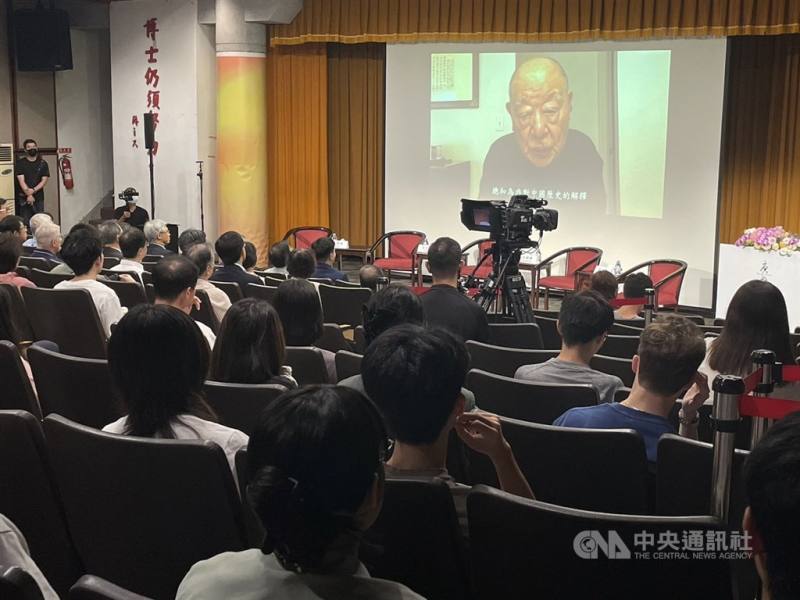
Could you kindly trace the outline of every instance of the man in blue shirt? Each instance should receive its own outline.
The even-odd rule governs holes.
[[[312,278],[319,278],[343,281],[349,281],[348,276],[332,267],[336,257],[335,248],[335,243],[330,237],[325,237],[317,239],[310,247],[315,254],[317,265]]]
[[[605,429],[634,429],[643,436],[649,462],[656,462],[658,439],[665,433],[675,433],[668,417],[678,398],[682,396],[680,413],[680,435],[693,439],[697,438],[698,409],[709,396],[707,377],[697,371],[705,355],[705,345],[700,328],[687,319],[677,316],[668,316],[652,324],[643,331],[638,350],[632,364],[636,376],[630,396],[623,402],[570,409],[553,422],[556,426]]]

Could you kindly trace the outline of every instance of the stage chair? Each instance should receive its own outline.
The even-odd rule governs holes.
[[[325,323],[333,323],[353,328],[363,323],[363,307],[370,299],[372,291],[367,288],[347,288],[323,284],[318,287],[323,309]]]
[[[591,368],[601,372],[619,377],[626,387],[632,387],[635,378],[635,374],[632,369],[632,360],[612,357],[597,354],[591,358],[590,365]]]
[[[43,600],[43,596],[37,583],[33,577],[24,569],[18,566],[10,566],[0,565],[0,598],[7,600]]]
[[[19,265],[25,266],[31,269],[37,269],[48,272],[54,267],[54,263],[44,258],[29,256],[21,256],[19,260]]]
[[[325,237],[330,237],[334,234],[330,228],[318,226],[302,226],[288,230],[281,241],[288,241],[295,250],[308,249],[318,239]]]
[[[103,280],[102,283],[114,290],[118,297],[121,305],[129,309],[133,308],[139,304],[144,304],[148,302],[145,289],[141,284],[123,281]]]
[[[487,372],[514,378],[517,369],[524,365],[541,363],[557,356],[560,352],[556,350],[533,350],[506,348],[469,340],[465,343],[471,358],[470,364],[472,369],[479,369]]]
[[[361,363],[363,359],[363,356],[346,350],[337,351],[335,360],[337,376],[340,381],[356,375],[361,375]]]
[[[544,349],[541,330],[537,324],[531,323],[489,323],[490,344],[511,348],[530,349]]]
[[[599,400],[596,390],[589,384],[541,384],[502,376],[475,369],[468,371],[466,387],[475,394],[476,404],[481,409],[505,417],[549,425],[566,411],[574,407],[591,406],[598,404]]]
[[[600,351],[606,356],[627,359],[632,359],[637,352],[640,339],[639,336],[608,335]]]
[[[244,290],[245,296],[264,300],[272,304],[278,287],[275,287],[251,283],[247,283]]]
[[[292,375],[300,385],[307,385],[337,383],[328,381],[328,375],[324,358],[321,351],[315,347],[286,347],[286,364],[292,368]]]
[[[539,326],[543,341],[543,348],[554,350],[560,350],[562,345],[562,340],[557,328],[557,314],[553,317],[548,317],[537,314],[534,315],[537,325]]]
[[[115,257],[104,257],[103,264],[103,269],[110,269],[120,264],[121,260]]]
[[[37,399],[18,350],[13,342],[6,340],[0,340],[0,380],[3,386],[3,391],[0,395],[0,410],[23,410],[35,415],[38,419],[42,416]]]
[[[528,600],[533,598],[641,598],[671,600],[679,597],[683,600],[732,599],[731,570],[727,560],[637,559],[634,553],[642,548],[634,545],[634,536],[644,530],[656,540],[670,532],[677,532],[679,543],[682,531],[700,531],[704,539],[707,532],[711,535],[721,530],[720,523],[710,517],[673,517],[612,514],[573,509],[520,498],[483,486],[477,486],[467,498],[470,533],[471,569],[479,600]],[[594,531],[607,542],[610,530],[616,532],[630,553],[630,558],[609,559],[591,536]],[[580,555],[575,548],[597,553]],[[648,550],[656,551],[657,545]]]
[[[463,274],[467,275],[480,280],[487,279],[491,273],[493,264],[491,255],[481,263],[482,258],[485,256],[487,251],[490,251],[494,243],[491,239],[480,239],[472,242],[462,248],[462,253],[465,254],[471,253],[474,248],[477,248],[476,264],[472,267],[466,265],[463,269]]]
[[[195,563],[226,551],[240,551],[246,547],[240,500],[223,448],[210,441],[151,439],[104,433],[75,423],[57,415],[49,415],[44,421],[48,452],[76,548],[86,570],[135,592],[157,598],[173,598],[181,580]]]
[[[688,265],[685,261],[672,259],[657,259],[641,263],[627,270],[618,276],[618,282],[623,283],[625,278],[630,274],[644,270],[653,282],[653,287],[656,293],[656,305],[661,308],[674,308],[677,313],[679,298],[682,285]]]
[[[409,230],[407,231],[391,231],[384,234],[374,242],[367,253],[367,262],[371,262],[383,270],[390,281],[392,271],[409,272],[413,282],[416,269],[416,247],[426,240],[426,235],[418,231]],[[383,254],[383,258],[377,258],[376,253],[380,250]]]
[[[52,289],[59,283],[63,281],[67,281],[73,278],[73,275],[52,273],[47,270],[43,270],[36,268],[32,268],[28,277],[38,288],[43,288]]]
[[[232,304],[244,298],[244,295],[241,286],[235,282],[229,282],[213,281],[212,279],[211,283],[218,288],[225,292],[228,296]]]
[[[551,290],[563,292],[574,292],[578,290],[581,278],[590,277],[600,262],[603,253],[602,249],[591,247],[572,247],[560,251],[542,260],[536,269],[534,287],[534,307],[538,307],[538,302],[540,290],[544,290],[545,310],[549,309],[549,294]],[[565,275],[549,275],[543,278],[541,276],[541,270],[546,269],[548,273],[554,262],[563,256],[565,259]]]
[[[340,327],[334,323],[324,323],[321,337],[315,341],[314,346],[323,349],[328,350],[335,353],[342,350],[348,351],[352,350],[352,345],[345,337]]]
[[[266,384],[249,384],[227,383],[207,380],[204,385],[204,391],[206,400],[219,418],[220,423],[250,435],[257,423],[259,417],[268,404],[287,390],[282,385]]]
[[[90,358],[106,358],[106,336],[90,293],[84,289],[55,290],[51,289],[25,287],[21,289],[36,341],[47,340],[57,344],[61,352],[68,355]]]
[[[144,596],[139,595],[124,589],[112,583],[94,575],[83,575],[69,591],[69,600],[150,600]]]

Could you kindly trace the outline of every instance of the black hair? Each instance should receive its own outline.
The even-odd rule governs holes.
[[[288,260],[287,267],[288,273],[290,277],[305,279],[312,277],[316,269],[316,260],[312,251],[307,249],[292,251]]]
[[[241,258],[244,245],[244,239],[237,231],[229,231],[222,234],[217,240],[215,244],[215,249],[221,261],[226,265],[232,265],[238,262]]]
[[[608,271],[603,270],[594,272],[590,279],[590,289],[597,292],[605,299],[610,302],[616,298],[618,289],[618,285],[616,277]]]
[[[390,285],[372,295],[366,304],[363,311],[363,325],[365,333],[365,338],[368,345],[381,334],[392,327],[403,324],[424,325],[424,312],[423,305],[419,297],[409,290],[407,286],[399,285]]]
[[[775,423],[751,452],[744,465],[744,486],[754,525],[766,554],[766,567],[769,578],[769,589],[772,600],[787,600],[800,598],[800,578],[797,573],[797,566],[800,561],[800,548],[796,542],[800,533],[800,521],[797,516],[800,509],[800,413],[795,412]]]
[[[210,378],[216,381],[247,384],[262,384],[279,375],[285,359],[285,342],[280,320],[274,308],[264,300],[252,298],[246,298],[233,304],[228,310],[221,323],[212,354]]]
[[[359,282],[361,286],[376,291],[379,279],[385,277],[383,270],[379,267],[373,264],[364,264],[359,271]]]
[[[198,271],[198,277],[207,271],[209,265],[213,265],[214,255],[212,247],[207,242],[202,242],[200,243],[196,243],[189,247],[185,253],[186,257],[193,262]]]
[[[264,554],[273,553],[284,568],[297,572],[312,572],[323,567],[323,559],[330,547],[344,536],[358,537],[356,515],[377,480],[382,481],[387,438],[381,416],[372,403],[362,394],[349,388],[329,386],[310,386],[285,393],[267,405],[250,437],[247,454],[249,478],[248,499],[266,532],[262,548]]]
[[[326,260],[335,250],[335,242],[329,237],[325,236],[317,239],[311,244],[311,248],[315,255],[315,257],[318,262]]]
[[[181,254],[186,254],[190,247],[198,243],[206,243],[206,233],[200,230],[191,228],[185,230],[179,235],[178,242],[178,246]]]
[[[126,231],[119,237],[119,243],[122,254],[127,259],[134,259],[141,249],[147,246],[146,238],[141,230],[133,227]]]
[[[80,231],[88,232],[96,237],[100,238],[100,231],[96,226],[89,223],[79,222],[71,227],[67,235]]]
[[[323,313],[318,291],[312,283],[302,279],[289,279],[278,285],[273,302],[282,323],[287,345],[292,346],[311,346],[321,337],[323,329]]]
[[[268,258],[270,266],[278,268],[285,268],[287,264],[291,250],[289,244],[285,241],[281,241],[271,246],[269,252]]]
[[[18,330],[14,322],[13,315],[13,302],[11,294],[18,294],[18,291],[6,285],[0,285],[0,340],[5,340],[17,343],[21,342]]]
[[[38,147],[38,143],[35,140],[31,138],[28,138],[23,141],[23,146],[22,144],[23,149],[30,143],[36,144]]]
[[[453,238],[443,237],[434,241],[430,246],[428,252],[428,262],[432,275],[436,278],[450,278],[457,275],[461,266],[462,256],[462,251],[460,245]]]
[[[362,377],[366,393],[376,404],[384,416],[391,435],[398,441],[418,445],[433,443],[440,435],[455,406],[469,366],[469,358],[464,343],[451,333],[440,329],[429,330],[416,325],[400,325],[385,332],[369,345],[362,362]]]
[[[0,273],[7,273],[13,271],[17,268],[22,251],[22,241],[13,232],[5,231],[0,234]]]
[[[72,270],[76,276],[83,275],[89,272],[94,264],[102,255],[102,243],[98,234],[96,228],[88,229],[83,228],[75,230],[74,227],[64,240],[60,253],[61,257]]]
[[[118,242],[122,231],[119,223],[115,220],[105,220],[98,226],[98,230],[101,240],[101,241],[104,246],[113,244]]]
[[[644,273],[632,273],[625,278],[623,285],[623,296],[626,298],[643,298],[645,295],[645,290],[653,287],[653,282],[651,278]]]
[[[245,256],[242,265],[245,269],[245,270],[249,270],[255,267],[257,263],[257,250],[254,244],[249,241],[245,241],[244,246]]]
[[[569,347],[591,342],[609,331],[614,323],[614,316],[612,308],[604,298],[595,291],[588,290],[575,294],[571,294],[565,297],[562,303],[558,320],[559,330],[564,343]]]
[[[184,256],[175,254],[162,257],[152,269],[152,281],[156,297],[166,300],[172,300],[176,298],[184,291],[189,288],[195,288],[198,276],[197,268],[191,260]]]
[[[23,219],[16,215],[9,215],[0,220],[0,233],[9,232],[17,234],[25,225],[25,223]]]
[[[201,331],[189,316],[177,309],[164,305],[141,304],[131,309],[115,326],[108,347],[108,363],[113,385],[128,410],[126,433],[139,436],[174,438],[169,422],[176,416],[186,413],[214,421],[214,414],[203,400],[202,391],[209,364],[209,349]]]

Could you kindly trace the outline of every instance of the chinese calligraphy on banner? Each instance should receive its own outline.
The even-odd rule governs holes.
[[[159,113],[161,109],[159,84],[160,78],[157,66],[150,66],[159,64],[157,55],[159,51],[157,45],[158,17],[149,17],[144,24],[145,36],[149,41],[149,47],[143,52],[147,56],[145,68],[144,80],[147,87],[145,112],[153,114],[153,130],[154,138],[152,151],[154,158],[157,154],[159,145],[154,135],[159,123]],[[137,128],[140,124],[138,113],[131,116],[132,134],[131,148],[139,148],[137,136]]]

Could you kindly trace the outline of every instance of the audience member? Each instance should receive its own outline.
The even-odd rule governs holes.
[[[332,267],[336,259],[335,243],[333,239],[329,237],[322,237],[313,242],[311,248],[314,253],[316,261],[316,268],[313,275],[314,278],[329,279],[335,281],[349,281],[348,276]]]
[[[289,244],[285,241],[281,241],[271,246],[268,255],[269,266],[265,271],[266,273],[281,274],[288,277],[287,265],[291,251]]]
[[[557,327],[562,339],[562,347],[558,356],[543,363],[522,366],[516,371],[515,378],[537,383],[574,384],[590,384],[595,388],[600,402],[614,402],[615,392],[625,386],[619,377],[596,371],[590,367],[590,361],[604,343],[608,332],[614,324],[613,312],[609,304],[596,292],[590,290],[566,296],[561,305]]]
[[[617,279],[611,272],[604,270],[594,272],[589,280],[589,288],[599,294],[609,303],[617,297],[618,287]]]
[[[19,239],[21,244],[25,242],[27,238],[28,230],[23,219],[15,215],[8,215],[0,223],[0,233],[10,232],[16,235]]]
[[[229,231],[222,234],[215,243],[216,252],[224,266],[218,268],[210,278],[210,281],[229,282],[234,282],[244,286],[248,283],[263,284],[264,282],[257,276],[246,271],[242,264],[245,257],[244,240],[239,232]]]
[[[14,566],[22,568],[33,578],[41,593],[42,600],[59,600],[59,596],[52,588],[47,580],[30,555],[30,551],[23,535],[13,522],[5,516],[0,513],[0,564],[5,568]],[[18,597],[12,593],[11,597]]]
[[[199,243],[206,243],[207,240],[205,232],[198,229],[190,228],[185,230],[179,235],[178,242],[178,247],[181,254],[187,254],[190,247]]]
[[[217,340],[212,356],[210,378],[219,382],[249,384],[274,384],[281,385],[289,389],[297,387],[297,383],[291,376],[291,368],[285,365],[285,340],[279,316],[274,308],[266,301],[253,298],[245,298],[232,305],[221,323]]]
[[[621,403],[605,403],[595,406],[570,409],[553,422],[556,426],[604,429],[633,429],[639,432],[644,440],[648,460],[655,463],[659,438],[665,433],[675,433],[668,417],[681,396],[679,416],[680,435],[693,439],[697,438],[698,409],[709,396],[707,377],[697,371],[704,355],[705,348],[700,328],[684,317],[669,315],[647,327],[642,333],[637,354],[633,359],[633,367],[636,377],[629,397]]]
[[[174,253],[170,250],[165,247],[171,241],[171,235],[166,223],[162,220],[158,219],[154,219],[145,223],[143,230],[148,244],[147,255],[154,256],[163,256],[172,254]]]
[[[356,392],[339,387],[315,386],[289,392],[267,406],[260,418],[248,445],[249,500],[266,533],[261,548],[225,553],[198,563],[190,570],[177,591],[177,600],[235,598],[239,600],[311,600],[328,599],[421,600],[420,596],[400,584],[371,577],[359,560],[360,532],[366,531],[376,520],[381,509],[383,492],[383,463],[387,445],[386,432],[380,416],[372,403]]]
[[[623,285],[623,295],[626,300],[644,298],[646,289],[653,289],[653,283],[650,277],[643,273],[632,273],[625,278]],[[622,320],[640,320],[645,318],[639,314],[644,310],[644,304],[639,304],[635,305],[624,305],[614,312],[615,319]]]
[[[23,242],[23,248],[36,248],[37,243],[36,240],[36,232],[39,226],[46,223],[52,223],[53,221],[51,216],[47,213],[41,212],[43,213],[37,213],[32,216],[29,221],[29,229],[31,236]]]
[[[445,481],[452,488],[457,511],[463,520],[468,487],[457,484],[448,473],[446,468],[449,433],[453,428],[462,441],[472,449],[492,459],[502,490],[528,498],[533,498],[533,494],[518,466],[511,448],[503,436],[499,419],[494,415],[480,411],[466,412],[461,390],[469,365],[469,358],[464,342],[447,330],[429,330],[413,325],[399,325],[382,334],[369,346],[362,363],[362,372],[365,389],[382,413],[395,444],[391,458],[386,463],[387,476],[436,477]]]
[[[103,254],[104,258],[115,258],[121,261],[123,257],[123,253],[120,244],[120,237],[123,232],[121,225],[115,220],[106,220],[101,223],[98,228],[103,248]]]
[[[744,465],[744,484],[748,505],[744,514],[743,529],[750,534],[754,562],[762,584],[760,600],[795,600],[800,597],[800,578],[797,574],[797,566],[800,562],[800,549],[796,543],[800,534],[800,522],[797,517],[800,511],[800,413],[793,413],[774,424],[763,438],[751,452]]]
[[[214,272],[215,267],[214,262],[214,251],[212,246],[206,242],[199,242],[190,246],[184,254],[193,262],[199,273],[196,288],[205,292],[213,308],[216,318],[220,323],[224,318],[226,313],[231,306],[231,302],[229,296],[222,290],[209,281]]]
[[[100,236],[99,229],[95,226],[88,223],[78,222],[68,231],[68,236],[78,232],[87,232],[99,238]],[[63,262],[56,265],[51,271],[51,273],[56,274],[74,275],[75,274],[66,262]]]
[[[41,258],[47,261],[49,265],[53,266],[64,262],[58,255],[61,249],[63,240],[60,227],[51,221],[38,224],[34,237],[36,246],[31,255],[32,257]],[[35,217],[44,213],[38,213],[31,218],[32,222]]]
[[[377,291],[378,284],[386,281],[384,271],[380,268],[373,264],[364,264],[359,271],[359,281],[361,286],[370,289],[374,292]]]
[[[289,278],[302,279],[307,279],[313,276],[316,269],[316,260],[313,252],[308,249],[294,251],[290,254],[287,265],[287,270]]]
[[[152,280],[155,296],[155,304],[162,304],[174,307],[188,315],[199,301],[194,294],[198,277],[197,269],[191,260],[184,256],[173,254],[160,259],[152,270]],[[206,340],[210,349],[214,348],[216,337],[212,330],[206,325],[198,321],[194,321]]]
[[[428,252],[428,268],[432,275],[434,285],[421,297],[428,325],[442,327],[461,337],[464,341],[473,340],[488,343],[489,337],[488,320],[485,311],[475,302],[460,292],[457,286],[462,260],[461,246],[453,239],[444,237],[436,240],[430,245]]]
[[[127,410],[127,415],[103,428],[105,432],[144,437],[209,440],[217,443],[224,451],[235,479],[235,453],[246,446],[248,438],[243,432],[217,424],[213,412],[203,399],[203,386],[209,366],[209,349],[194,321],[183,312],[170,306],[143,304],[135,307],[117,325],[108,346],[108,364],[112,381]]]
[[[707,351],[706,357],[700,369],[711,381],[719,373],[732,375],[747,376],[752,370],[751,354],[755,349],[767,349],[775,352],[777,361],[786,364],[795,364],[792,348],[786,304],[782,293],[776,286],[766,281],[754,280],[742,285],[734,295],[728,307],[725,324],[718,338],[706,338]]]
[[[6,283],[14,285],[18,287],[35,287],[35,284],[27,278],[19,276],[16,272],[22,251],[21,241],[18,236],[11,232],[6,231],[0,234],[0,283]]]
[[[144,271],[142,261],[147,252],[147,246],[146,239],[142,231],[131,226],[127,231],[120,236],[119,243],[123,257],[119,264],[114,266],[109,270],[124,272],[135,273],[139,283],[143,284],[142,275]]]
[[[257,250],[254,244],[249,241],[244,241],[244,252],[245,254],[242,263],[243,268],[249,273],[255,274],[258,257],[257,256]]]

